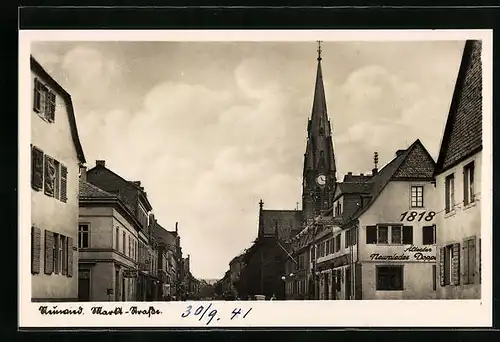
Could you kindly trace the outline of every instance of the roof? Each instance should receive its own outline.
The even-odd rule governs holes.
[[[442,140],[440,150],[436,167],[435,174],[439,174],[456,165],[465,159],[482,150],[482,67],[481,54],[482,46],[481,41],[475,41],[469,40],[466,41],[454,91]]]
[[[79,181],[79,197],[82,198],[117,198],[117,196],[105,191],[102,189],[88,182],[81,179]]]
[[[338,187],[341,194],[356,193],[370,193],[370,184],[366,182],[340,182],[342,183],[338,183]]]
[[[148,199],[145,191],[140,189],[142,187],[132,181],[128,181],[118,174],[111,170],[105,166],[98,164],[92,168],[87,171],[87,175],[88,179],[93,178],[93,181],[97,181],[101,176],[97,173],[100,171],[105,171],[109,174],[119,179],[125,183],[123,184],[127,184],[131,187],[135,188],[138,192],[138,197],[142,197],[146,204],[147,210],[151,210],[152,206]],[[127,202],[127,206],[128,204],[135,213],[135,206]],[[104,187],[108,184],[103,184],[99,184]],[[123,193],[121,196],[125,196]]]
[[[285,241],[300,231],[302,223],[302,211],[298,210],[261,210],[261,214],[260,218],[259,227],[262,231],[263,236],[274,236],[277,229],[278,239]]]
[[[30,68],[47,82],[53,89],[59,93],[66,103],[67,111],[72,139],[76,150],[79,161],[83,164],[87,163],[86,162],[82,146],[79,138],[74,111],[72,100],[70,94],[50,75],[32,55],[30,55]]]
[[[348,174],[344,176],[343,182],[365,182],[369,180],[372,176],[370,175],[358,175]]]

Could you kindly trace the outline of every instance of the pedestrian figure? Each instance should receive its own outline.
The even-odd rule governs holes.
[[[274,292],[272,296],[270,299],[271,301],[276,299]]]

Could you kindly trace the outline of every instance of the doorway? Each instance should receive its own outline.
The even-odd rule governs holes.
[[[115,271],[115,301],[120,301],[120,271],[118,267]]]
[[[329,273],[325,273],[324,276],[324,298],[325,300],[329,300],[330,299],[329,292]]]
[[[351,268],[349,267],[347,267],[345,271],[345,299],[347,300],[351,299]]]
[[[79,269],[78,286],[78,300],[83,302],[90,301],[90,270],[88,269],[81,269],[80,271]]]

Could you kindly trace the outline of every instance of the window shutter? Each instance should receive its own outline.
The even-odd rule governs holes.
[[[453,245],[452,252],[452,281],[453,285],[460,285],[460,243],[457,243]]]
[[[441,286],[445,286],[445,249],[446,248],[442,247],[439,252],[439,263],[440,269],[439,273],[440,279],[440,284]]]
[[[479,239],[479,244],[478,248],[479,254],[479,283],[481,283],[481,258],[482,260],[481,253],[481,239]]]
[[[49,122],[54,122],[55,118],[55,117],[56,97],[54,92],[48,90],[47,95],[48,99],[47,97],[46,107],[47,105],[46,112],[46,117]]]
[[[446,178],[445,181],[445,206],[446,212],[447,212],[451,210],[450,205],[450,181],[452,181],[448,178]]]
[[[413,244],[413,226],[404,226],[403,229],[403,244]]]
[[[45,181],[44,187],[45,189],[45,194],[52,197],[54,196],[55,174],[55,170],[54,159],[46,155],[45,156],[44,181]]]
[[[43,183],[44,161],[44,155],[42,151],[34,146],[32,146],[32,156],[31,161],[32,165],[32,171],[31,180],[32,188],[36,190],[41,190],[43,187]]]
[[[41,242],[41,229],[34,227],[32,227],[32,234],[31,255],[31,273],[36,274],[40,273],[40,264]]]
[[[376,226],[367,226],[366,229],[366,243],[369,244],[375,244],[377,241],[377,231]]]
[[[462,284],[468,284],[469,275],[468,260],[468,241],[463,239],[462,244],[462,250],[461,259],[462,269],[460,273],[461,274]]]
[[[475,282],[476,272],[476,238],[474,237],[468,241],[468,273],[469,271],[468,278],[468,283],[470,284],[474,284]]]
[[[464,203],[462,204],[467,205],[470,203],[469,201],[468,184],[469,183],[468,176],[468,168],[466,167],[464,167],[463,172],[463,185]]]
[[[73,275],[73,239],[69,237],[67,239],[67,275],[68,277],[72,277]]]
[[[63,244],[62,247],[62,267],[61,274],[63,275],[67,275],[68,265],[67,261],[68,251],[68,247],[67,249],[68,243],[68,238],[66,237],[61,236]]]
[[[54,235],[52,232],[45,230],[45,263],[44,268],[45,274],[52,274],[54,269],[54,239]]]
[[[62,164],[61,165],[61,197],[61,201],[66,203],[67,201],[67,167]]]
[[[33,101],[34,99],[33,106],[33,110],[38,113],[39,111],[40,113],[41,105],[41,85],[40,81],[36,78],[34,80],[34,96]]]

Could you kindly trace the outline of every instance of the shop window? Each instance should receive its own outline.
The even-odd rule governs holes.
[[[376,269],[377,284],[376,289],[380,291],[401,291],[404,289],[403,282],[403,266],[377,266]]]

